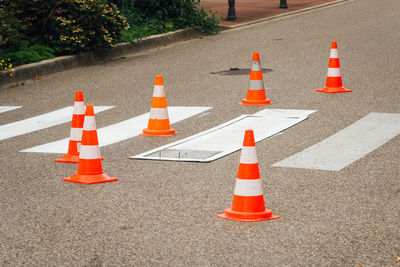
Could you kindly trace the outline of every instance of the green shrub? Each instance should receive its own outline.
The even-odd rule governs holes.
[[[58,14],[54,16],[49,38],[49,42],[56,47],[58,52],[60,48],[65,52],[73,53],[100,48],[109,48],[115,46],[120,40],[123,31],[129,28],[125,18],[120,13],[115,5],[106,0],[65,0],[58,10]]]
[[[56,55],[75,54],[88,50],[109,48],[121,41],[133,41],[147,36],[190,27],[197,27],[207,34],[216,33],[219,20],[214,13],[205,10],[200,7],[199,0],[0,0],[0,57],[12,59],[13,65],[19,65],[34,62],[53,57]]]
[[[0,50],[0,59],[10,59],[9,61],[15,66],[37,62],[38,62],[45,59],[50,59],[55,57],[55,53],[53,49],[40,45],[35,45],[26,48],[19,51],[10,52],[9,50]]]
[[[140,0],[115,0],[116,3],[131,26],[129,30],[124,32],[122,40],[126,41],[130,41],[151,35],[189,27],[196,27],[203,31],[206,34],[213,34],[217,33],[217,26],[220,20],[220,19],[215,16],[216,12],[207,11],[200,7],[199,0],[148,0],[144,1]]]
[[[24,24],[18,19],[14,10],[9,6],[4,5],[4,3],[0,0],[0,47],[12,47],[16,50],[20,49],[24,45],[23,38],[23,32],[26,28]]]
[[[119,12],[115,4],[108,0],[0,0],[0,7],[4,17],[13,17],[18,24],[23,26],[15,28],[19,30],[30,45],[37,44],[47,45],[53,48],[57,54],[64,54],[77,53],[88,50],[99,48],[108,48],[113,46],[120,41],[123,31],[129,28],[124,17]],[[0,29],[2,35],[10,35],[6,32],[5,26]],[[11,42],[2,48],[13,48]]]

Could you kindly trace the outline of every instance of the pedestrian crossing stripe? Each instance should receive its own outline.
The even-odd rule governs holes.
[[[21,106],[0,106],[0,113],[1,113],[17,109],[23,107]]]
[[[300,168],[339,171],[382,145],[400,133],[400,114],[388,113],[371,113],[348,127],[328,138],[308,148],[273,165],[280,167]],[[36,131],[70,121],[73,106],[61,109],[24,120],[0,126],[0,140]],[[185,158],[185,154],[198,157],[195,161],[210,161],[237,150],[236,148],[227,153],[219,153],[219,151],[203,151],[197,148],[191,149],[186,148],[185,139],[141,154],[130,158],[194,161],[191,158]],[[100,146],[110,145],[139,135],[148,124],[149,112],[121,122],[98,129]],[[178,107],[172,106],[168,108],[171,116],[171,124],[201,113],[205,114],[212,107]],[[52,153],[67,153],[69,137],[57,141],[22,150],[21,152]],[[303,119],[314,111],[302,111],[307,113],[288,115],[288,110],[274,110],[270,109],[261,111],[252,115],[244,115],[234,120],[223,124],[228,125],[235,121],[244,119],[244,116],[257,116],[268,115],[279,116]],[[22,106],[1,106],[0,111],[4,112],[19,108]],[[94,108],[96,113],[112,108],[112,106],[99,106]],[[200,134],[215,130],[218,126]],[[181,160],[176,157],[177,151]],[[362,139],[355,137],[363,135]],[[258,141],[267,137],[261,137]],[[239,142],[237,147],[241,148]],[[214,152],[209,154],[206,152]],[[191,139],[193,136],[186,139]]]
[[[114,124],[98,129],[97,130],[100,147],[109,145],[126,140],[141,134],[143,129],[146,128],[149,118],[149,113],[146,113],[139,116]],[[189,107],[169,106],[168,111],[171,124],[172,124],[196,115],[208,110],[213,107]],[[22,152],[49,153],[67,153],[69,137],[60,140],[19,151]]]
[[[399,134],[400,134],[400,113],[370,113],[351,125],[318,143],[311,146],[306,149],[275,164],[272,166],[296,168],[313,169],[332,171],[339,171],[373,151]]]
[[[69,106],[61,109],[40,115],[30,118],[7,124],[0,126],[0,141],[3,140],[21,135],[29,133],[47,128],[65,123],[71,121],[72,117],[73,107]],[[98,106],[94,108],[96,113],[104,111],[113,108],[113,106]]]

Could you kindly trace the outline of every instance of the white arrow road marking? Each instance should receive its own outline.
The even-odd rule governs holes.
[[[242,147],[244,132],[247,129],[253,129],[256,141],[257,142],[274,135],[306,119],[309,114],[315,112],[315,110],[296,110],[266,109],[252,115],[242,115],[232,120],[210,129],[189,137],[149,151],[130,158],[139,159],[168,160],[175,161],[186,161],[209,162],[224,156],[238,150]]]
[[[300,152],[273,165],[273,166],[299,168],[335,171],[339,171],[387,142],[400,133],[400,114],[390,113],[369,113],[368,115],[344,129],[316,144]]]
[[[21,106],[0,106],[0,113],[6,112],[9,111],[23,107]]]
[[[0,126],[0,141],[13,137],[36,131],[68,122],[72,120],[73,108],[74,107],[70,106],[51,112],[43,114],[38,116],[15,122]],[[100,112],[112,108],[112,106],[98,106],[94,108],[96,112]]]
[[[149,118],[149,113],[146,113],[139,116],[114,124],[101,128],[97,130],[99,141],[99,146],[104,146],[113,144],[136,136],[142,133],[142,130],[147,127]],[[212,107],[185,107],[169,106],[168,110],[170,122],[171,124],[188,118],[208,110]],[[69,138],[64,139],[34,147],[20,151],[21,152],[53,153],[67,153]]]

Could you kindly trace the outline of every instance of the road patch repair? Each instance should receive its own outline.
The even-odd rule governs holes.
[[[21,106],[0,106],[0,113],[6,112],[9,111],[23,107]]]
[[[241,148],[243,139],[243,132],[248,129],[253,129],[256,142],[260,141],[279,133],[288,128],[308,118],[309,115],[315,112],[315,110],[300,110],[278,109],[265,109],[252,115],[242,115],[234,119],[207,130],[186,138],[129,158],[136,159],[163,160],[172,161],[207,162],[213,161],[238,150]]]
[[[137,136],[142,133],[143,128],[146,128],[149,120],[149,113],[146,113],[139,116],[114,124],[101,128],[97,130],[99,141],[99,147],[110,145]],[[171,123],[179,122],[180,121],[199,114],[212,108],[213,107],[186,107],[170,106],[168,109]],[[60,140],[19,151],[22,152],[47,153],[67,153],[69,138],[65,138]],[[71,111],[68,116],[71,116],[72,110]]]
[[[69,106],[61,109],[30,118],[7,124],[0,126],[0,141],[17,136],[47,128],[68,122],[72,120],[72,116],[71,115],[73,111],[73,107]],[[101,112],[110,109],[114,106],[98,106],[94,109],[96,113]]]
[[[316,144],[300,152],[273,165],[273,166],[310,169],[326,170],[331,171],[339,171],[354,162],[368,154],[387,142],[396,136],[400,133],[400,113],[370,113],[346,128]]]

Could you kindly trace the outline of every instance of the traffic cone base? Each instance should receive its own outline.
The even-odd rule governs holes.
[[[315,90],[319,92],[330,93],[339,93],[348,92],[352,92],[352,90],[344,88],[345,87],[325,87],[321,89],[320,89]]]
[[[262,106],[272,104],[274,104],[275,103],[270,100],[271,99],[259,100],[253,100],[243,99],[241,103],[237,103],[240,105],[251,105]]]
[[[230,208],[225,209],[225,210],[223,214],[219,214],[216,216],[222,218],[227,219],[234,220],[246,222],[251,222],[262,221],[266,220],[279,219],[280,217],[276,215],[273,214],[272,210],[268,209],[263,210],[265,211],[257,212],[247,212],[249,211],[243,212],[234,211]]]
[[[70,177],[67,177],[61,178],[65,181],[77,183],[86,184],[93,184],[109,182],[116,181],[118,180],[118,178],[112,177],[110,177],[106,174],[105,173],[93,175],[85,175],[77,173]]]
[[[144,136],[156,136],[165,137],[174,135],[180,133],[173,128],[168,129],[170,130],[150,130],[147,128],[145,129],[143,129],[143,133],[139,135]]]
[[[55,162],[73,163],[78,163],[79,161],[79,154],[73,155],[69,154],[65,154],[64,156],[55,160]]]

